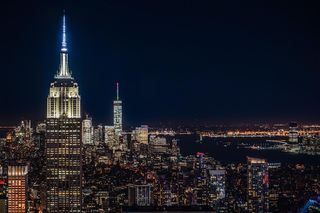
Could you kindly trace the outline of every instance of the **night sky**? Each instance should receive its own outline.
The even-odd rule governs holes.
[[[0,95],[1,99],[0,112],[0,124],[14,124],[21,119],[41,120],[45,118],[48,89],[59,66],[59,53],[61,38],[62,9],[66,9],[70,67],[75,78],[79,82],[83,113],[91,114],[95,123],[112,124],[112,102],[115,97],[115,82],[120,81],[120,93],[124,109],[124,122],[128,125],[169,123],[174,124],[182,124],[262,122],[286,122],[292,120],[300,122],[318,122],[320,118],[320,96],[319,92],[320,68],[320,4],[302,1],[189,1],[157,0],[135,1],[94,1],[9,1],[2,3],[0,16],[1,28],[0,70],[1,74]]]

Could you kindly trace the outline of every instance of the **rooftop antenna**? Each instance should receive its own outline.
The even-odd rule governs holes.
[[[117,100],[119,100],[119,83],[117,81],[116,85],[117,89]]]
[[[63,32],[62,37],[62,46],[61,50],[63,51],[67,51],[67,47],[66,36],[66,21],[65,10],[63,10],[63,23],[62,34]]]

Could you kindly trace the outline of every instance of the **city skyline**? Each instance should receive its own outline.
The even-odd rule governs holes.
[[[121,1],[63,2],[45,2],[19,3],[14,1],[5,5],[4,18],[6,33],[0,34],[4,42],[0,57],[3,73],[0,95],[6,95],[0,109],[0,213],[29,213],[186,212],[249,212],[320,212],[320,113],[318,109],[317,88],[319,76],[317,39],[309,39],[317,34],[314,14],[317,5],[299,5],[294,2],[282,3],[261,2],[224,4],[207,1],[195,3],[191,1],[145,1],[139,2]]]
[[[40,3],[26,5],[28,12],[22,10],[18,3],[12,1],[4,6],[10,14],[5,13],[1,15],[5,23],[5,27],[9,33],[2,35],[2,40],[10,40],[3,45],[4,50],[1,56],[3,79],[12,79],[19,85],[19,89],[13,88],[7,80],[0,86],[1,96],[7,103],[1,107],[0,119],[3,124],[13,124],[22,119],[31,119],[41,120],[46,108],[44,102],[46,96],[45,91],[49,84],[59,59],[57,55],[59,44],[59,21],[64,8],[69,22],[71,62],[70,66],[79,82],[83,99],[83,112],[90,115],[95,123],[112,124],[112,102],[115,98],[114,86],[117,81],[121,84],[121,97],[124,103],[123,112],[126,125],[169,123],[177,124],[203,123],[282,122],[296,121],[301,122],[316,122],[320,117],[318,110],[317,88],[319,52],[317,34],[313,29],[319,18],[311,7],[319,8],[317,4],[301,7],[296,2],[265,5],[256,3],[251,5],[241,5],[241,10],[236,10],[236,5],[230,6],[205,2],[201,4],[160,2],[139,4],[110,2],[106,3],[93,2],[88,8],[82,9],[85,3],[80,1],[76,8],[71,4],[51,3],[47,5]],[[293,18],[294,14],[303,19]],[[305,16],[298,14],[310,12]],[[278,5],[280,9],[271,8]]]

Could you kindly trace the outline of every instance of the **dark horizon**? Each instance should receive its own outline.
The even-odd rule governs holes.
[[[186,1],[141,1],[137,2],[123,1],[97,1],[93,2],[81,1],[63,3],[59,1],[49,2],[35,1],[31,3],[14,1],[3,4],[1,16],[4,31],[1,35],[2,47],[0,60],[2,65],[1,73],[3,81],[0,87],[2,102],[0,109],[0,124],[16,124],[20,119],[45,120],[46,102],[49,86],[59,66],[59,51],[61,39],[61,26],[63,10],[66,10],[70,66],[74,76],[79,85],[82,98],[82,112],[93,117],[93,123],[112,124],[112,102],[116,97],[115,83],[120,81],[120,97],[123,101],[124,125],[155,124],[166,123],[178,124],[261,123],[273,123],[294,121],[308,123],[317,123],[320,118],[318,90],[318,82],[320,78],[320,27],[319,3],[304,3],[292,1],[276,2],[252,2],[215,3],[211,1],[192,2]]]

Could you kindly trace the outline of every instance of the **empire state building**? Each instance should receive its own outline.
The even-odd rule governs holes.
[[[68,53],[66,35],[66,29],[65,16],[63,16],[63,28],[62,45],[60,53],[60,64],[59,69],[50,86],[47,102],[47,117],[46,122],[47,126],[46,139],[46,164],[47,196],[47,208],[48,212],[53,213],[81,212],[82,200],[82,163],[81,154],[82,150],[81,131],[81,110],[79,90],[78,85],[72,76],[68,64]]]

